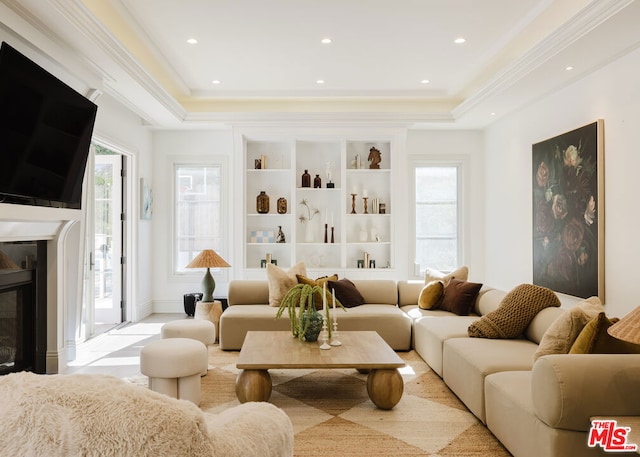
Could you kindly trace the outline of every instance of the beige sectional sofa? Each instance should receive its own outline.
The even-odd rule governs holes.
[[[378,332],[391,348],[400,351],[405,351],[411,349],[412,319],[397,307],[397,286],[394,280],[352,280],[364,299],[364,304],[350,309],[346,312],[339,312],[338,317],[339,331],[373,330]],[[267,280],[234,280],[229,283],[228,298],[228,307],[220,317],[220,347],[224,350],[240,350],[248,330],[290,330],[289,317],[285,314],[276,320],[278,308],[269,305],[269,289]]]
[[[424,282],[355,280],[354,284],[365,298],[365,305],[350,309],[339,318],[340,330],[375,330],[396,350],[414,349],[445,382],[467,407],[516,457],[553,457],[607,455],[600,447],[588,448],[587,439],[591,416],[640,416],[640,355],[595,354],[591,355],[545,355],[534,362],[534,356],[545,333],[552,323],[579,302],[580,298],[558,295],[563,307],[548,307],[537,313],[521,337],[509,339],[471,338],[467,331],[470,324],[498,308],[508,292],[484,286],[478,295],[470,316],[459,316],[447,311],[419,309],[418,298]],[[237,280],[229,284],[229,306],[220,319],[220,344],[223,349],[239,350],[247,330],[289,330],[288,318],[274,319],[277,309],[268,305],[268,287],[266,281]]]

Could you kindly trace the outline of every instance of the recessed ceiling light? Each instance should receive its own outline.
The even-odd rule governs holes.
[[[198,40],[194,38],[189,38],[187,41],[187,43],[192,44],[197,44],[198,42]]]
[[[332,41],[332,39],[327,37],[328,38],[323,38],[321,41],[322,44],[330,44]]]
[[[458,37],[460,38],[456,38],[454,41],[455,44],[462,44],[466,42],[466,39],[462,37]]]
[[[218,80],[212,80],[211,83],[216,85],[220,84],[220,81]]]
[[[324,84],[325,82],[324,80],[320,79],[315,82],[318,84]]]
[[[490,114],[491,116],[495,116],[497,114],[495,112],[491,112]]]
[[[572,66],[568,66],[564,68],[568,71],[573,70],[574,67]]]
[[[427,84],[431,82],[427,79],[424,79],[419,82],[422,84]]]

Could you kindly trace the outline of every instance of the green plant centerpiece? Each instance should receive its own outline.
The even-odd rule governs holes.
[[[323,326],[323,318],[316,308],[315,299],[316,296],[322,296],[325,292],[322,287],[316,285],[312,286],[308,284],[297,284],[290,289],[284,296],[279,307],[276,318],[280,318],[286,309],[289,316],[292,334],[301,341],[305,341],[312,342],[317,340]],[[329,338],[331,336],[331,329],[329,311],[329,306],[324,306],[325,315],[328,325]],[[333,296],[336,306],[346,310],[337,298]]]

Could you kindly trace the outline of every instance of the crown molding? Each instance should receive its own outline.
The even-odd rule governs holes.
[[[459,104],[452,112],[454,118],[458,119],[488,99],[512,86],[546,61],[572,45],[585,35],[592,31],[613,16],[634,2],[634,0],[594,0],[579,12],[569,21],[527,52],[519,59],[507,67],[494,78],[488,81],[482,88]]]

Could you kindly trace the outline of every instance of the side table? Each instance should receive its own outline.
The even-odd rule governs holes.
[[[216,331],[216,343],[219,339],[219,325],[220,317],[223,311],[221,302],[217,300],[212,301],[214,302],[209,302],[197,301],[195,309],[194,319],[202,319],[209,320],[215,325]]]

